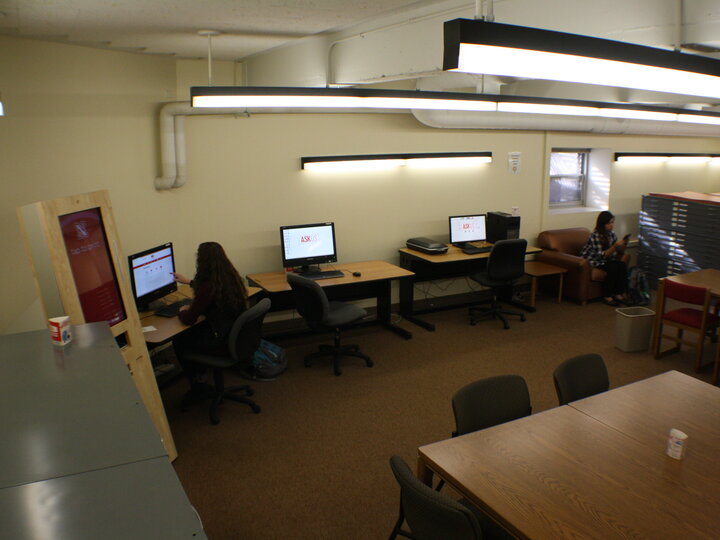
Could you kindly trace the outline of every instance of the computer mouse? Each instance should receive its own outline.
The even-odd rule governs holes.
[[[360,277],[362,275],[361,272],[357,271],[355,271],[351,274],[356,277]]]

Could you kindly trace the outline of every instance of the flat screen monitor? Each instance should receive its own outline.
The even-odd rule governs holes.
[[[172,243],[167,243],[129,256],[128,259],[133,293],[138,311],[149,311],[151,303],[177,290],[177,285],[172,273],[175,271],[173,250]]]
[[[461,247],[467,242],[486,241],[486,214],[475,214],[471,215],[449,216],[449,229],[450,243]]]
[[[334,223],[330,222],[312,224],[285,226],[280,226],[280,232],[283,264],[284,268],[305,267],[322,263],[329,263],[337,261],[335,241]]]
[[[126,313],[113,264],[100,208],[93,208],[59,216],[60,227],[83,314],[86,323],[106,321],[112,326],[126,319]]]

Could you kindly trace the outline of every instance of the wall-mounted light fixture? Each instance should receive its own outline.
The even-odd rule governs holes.
[[[444,70],[590,84],[647,90],[716,98],[720,98],[720,60],[697,55],[587,36],[478,20],[456,19],[444,23]]]
[[[2,97],[0,94],[0,116],[2,116],[4,115],[4,111],[3,104],[1,98]]]
[[[356,88],[251,87],[206,86],[191,88],[191,103],[194,108],[227,108],[262,111],[295,110],[343,111],[349,109],[417,109],[561,115],[698,123],[720,125],[720,113],[647,105],[612,103],[591,101],[505,95]]]
[[[653,153],[649,152],[643,153],[637,153],[619,152],[614,154],[615,161],[625,163],[661,163],[665,162],[676,163],[720,163],[720,154],[684,153]]]
[[[492,152],[444,152],[440,153],[414,153],[392,154],[357,155],[323,156],[301,157],[301,168],[305,170],[326,172],[384,170],[402,166],[416,168],[439,168],[470,167],[492,162]]]

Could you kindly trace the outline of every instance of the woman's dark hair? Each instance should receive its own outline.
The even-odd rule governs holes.
[[[606,225],[616,217],[609,211],[603,211],[598,215],[596,223],[595,230],[600,237],[601,243],[603,248],[606,249],[609,247],[610,242],[610,238],[607,230],[606,229]]]
[[[196,290],[201,283],[210,282],[215,301],[218,305],[236,308],[247,306],[247,291],[239,274],[226,255],[221,245],[215,242],[205,242],[198,245],[196,264],[196,273],[193,280],[193,286]]]

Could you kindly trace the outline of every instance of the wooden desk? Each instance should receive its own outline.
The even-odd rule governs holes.
[[[666,278],[676,282],[688,285],[706,288],[709,289],[714,298],[720,299],[720,270],[716,269],[703,269],[693,272],[670,276]],[[717,385],[720,378],[720,346],[717,346],[715,355],[713,376],[712,380],[713,384]],[[662,315],[659,313],[662,300],[659,296],[656,300],[656,312],[658,317]],[[659,329],[659,323],[657,319],[654,326],[653,344],[655,342],[656,336]]]
[[[191,327],[181,322],[178,317],[163,317],[155,315],[153,311],[139,312],[140,321],[143,328],[150,327],[154,327],[156,330],[144,331],[144,338],[147,344],[152,348],[172,340],[178,334]],[[193,298],[192,290],[189,285],[180,285],[177,292],[170,294],[163,298],[166,303],[170,303],[187,298]],[[251,298],[263,289],[256,287],[248,287],[248,296]],[[204,319],[200,318],[198,322]]]
[[[720,528],[720,463],[717,459],[717,450],[720,446],[720,389],[675,372],[671,372],[565,406],[463,436],[421,447],[419,451],[418,473],[427,483],[435,472],[519,538],[536,540],[637,538],[656,539],[683,537],[697,539],[715,539]],[[678,461],[665,455],[666,436],[671,427],[685,428],[689,436],[685,459]]]
[[[411,279],[400,281],[400,313],[406,319],[430,331],[434,331],[436,326],[415,316],[423,312],[414,310],[414,285],[419,282],[458,277],[465,277],[484,268],[490,252],[475,254],[465,254],[460,248],[448,244],[448,251],[444,254],[428,254],[408,248],[399,249],[400,263],[401,267],[411,271],[414,275]],[[526,254],[530,255],[543,251],[536,247],[528,246]],[[486,242],[474,242],[473,245],[479,246],[491,246]]]
[[[401,284],[408,278],[412,277],[413,273],[385,261],[374,260],[372,261],[338,264],[328,267],[343,271],[343,277],[318,280],[317,283],[323,287],[329,299],[342,301],[362,299],[375,297],[377,301],[377,321],[385,327],[407,339],[412,337],[411,333],[392,323],[391,316],[391,281],[398,278]],[[295,309],[295,301],[284,271],[247,275],[249,284],[263,288],[272,301],[271,311]],[[353,272],[360,272],[361,276],[353,276]]]

